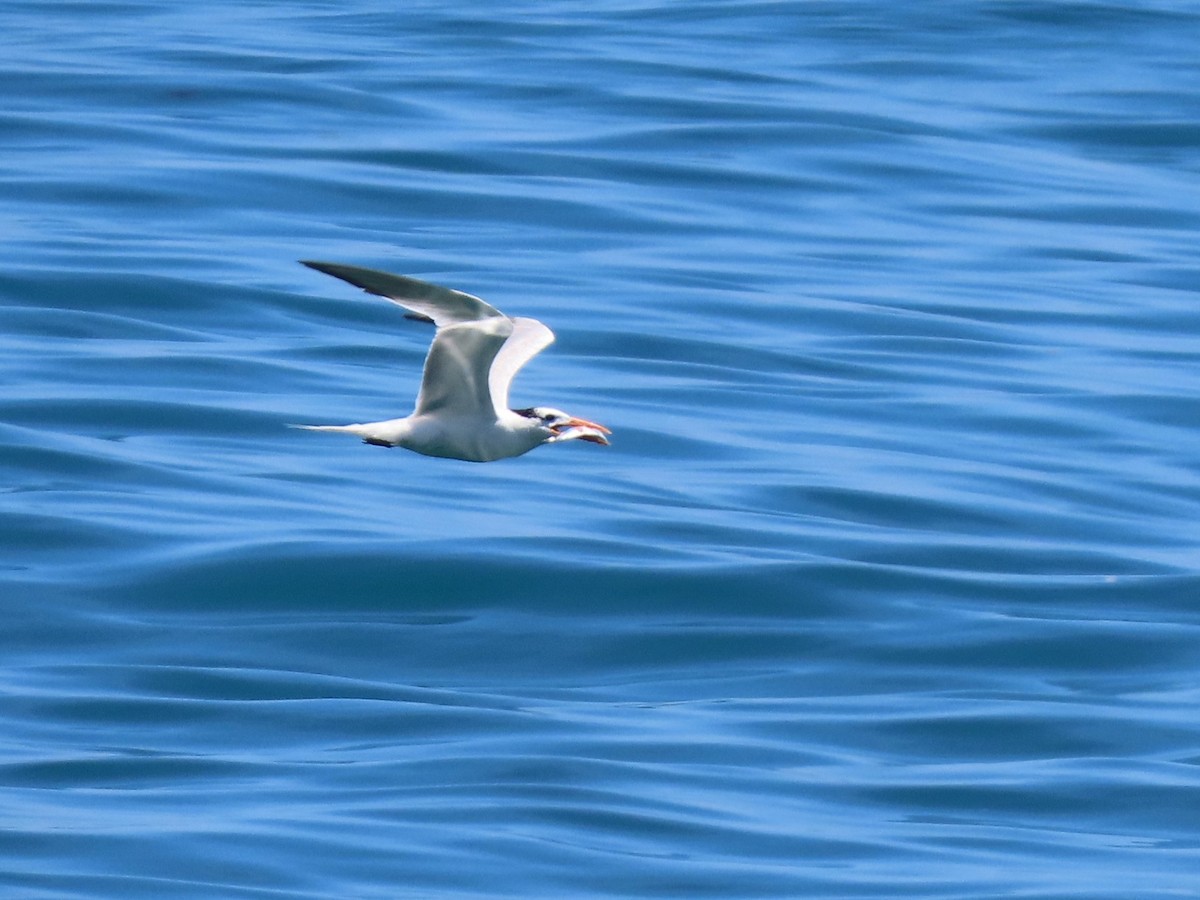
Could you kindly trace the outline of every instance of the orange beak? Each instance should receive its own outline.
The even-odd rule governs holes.
[[[568,420],[568,425],[573,427],[578,426],[588,427],[596,430],[606,435],[612,434],[611,430],[604,426],[588,420],[573,417]]]
[[[596,433],[591,433],[579,436],[580,440],[606,445],[610,443],[604,436],[612,433],[611,430],[604,426],[588,420],[572,417],[567,422],[567,427],[583,427],[593,429]]]

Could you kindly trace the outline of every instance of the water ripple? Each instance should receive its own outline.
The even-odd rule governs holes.
[[[428,4],[170,6],[150,2],[7,4],[1,217],[10,261],[0,276],[0,587],[6,664],[0,679],[0,853],[7,885],[25,897],[737,896],[1158,898],[1193,892],[1199,844],[1194,674],[1197,664],[1196,302],[1195,11],[1176,3],[871,5],[863,3],[603,3],[584,11],[531,3],[482,12]],[[286,424],[404,415],[415,394],[429,334],[382,303],[296,266],[310,256],[378,266],[455,286],[552,325],[559,341],[517,380],[516,402],[558,405],[613,427],[613,447],[556,446],[488,467],[426,458],[287,429]]]

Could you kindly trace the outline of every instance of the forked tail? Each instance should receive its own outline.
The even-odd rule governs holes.
[[[375,436],[370,425],[362,424],[334,425],[321,425],[294,424],[287,426],[292,428],[315,431],[348,433],[360,437],[365,443],[383,446],[393,446],[391,443]]]

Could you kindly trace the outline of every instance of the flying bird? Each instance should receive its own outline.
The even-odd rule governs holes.
[[[423,378],[413,413],[406,417],[367,423],[340,425],[298,425],[303,429],[353,434],[372,445],[404,448],[429,456],[484,462],[522,455],[540,445],[578,439],[607,446],[609,428],[550,407],[508,408],[510,386],[519,369],[556,339],[549,328],[533,318],[509,317],[475,296],[411,278],[349,265],[303,260],[302,264],[394,302],[407,311],[407,317],[435,324],[437,329],[424,364]]]

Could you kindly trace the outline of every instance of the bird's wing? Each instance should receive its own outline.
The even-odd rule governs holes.
[[[507,410],[509,387],[516,374],[530,359],[555,340],[552,331],[540,322],[529,318],[511,319],[478,297],[418,280],[362,267],[306,260],[303,265],[341,279],[370,293],[387,298],[439,327],[427,356],[415,414],[469,415],[492,418]]]
[[[518,317],[511,320],[513,325],[511,334],[496,354],[491,366],[488,382],[489,391],[496,414],[501,415],[509,409],[509,391],[511,383],[520,369],[530,360],[555,340],[553,332],[541,322],[531,318]]]
[[[415,415],[434,414],[447,417],[477,417],[491,421],[497,416],[488,378],[494,363],[514,331],[514,322],[503,315],[477,321],[463,322],[439,328],[430,347],[425,363],[422,383],[414,411]]]
[[[439,327],[496,317],[506,318],[502,313],[475,296],[415,279],[366,268],[333,263],[302,260],[303,265],[343,280],[368,292],[388,299],[421,317],[429,319]]]

